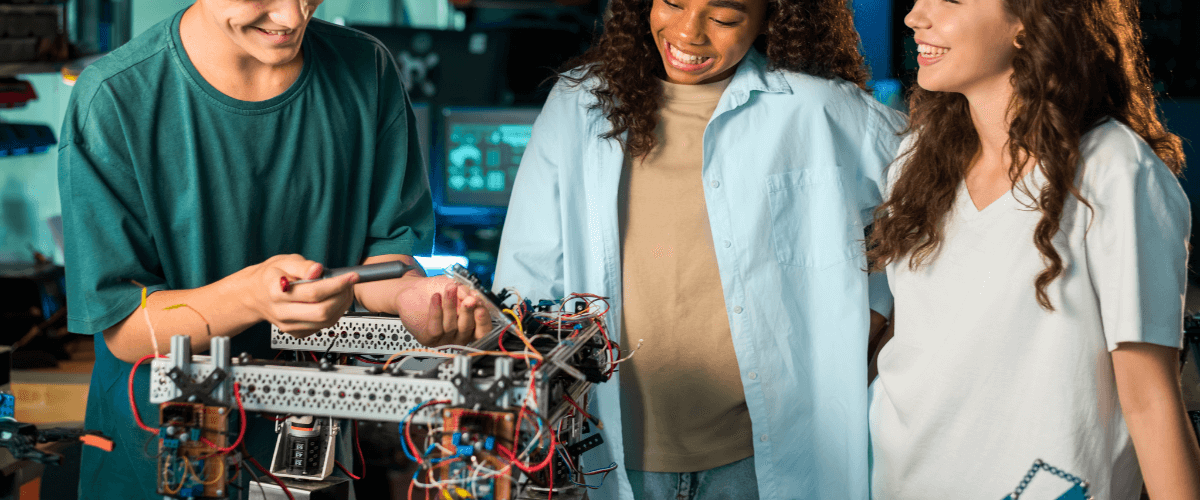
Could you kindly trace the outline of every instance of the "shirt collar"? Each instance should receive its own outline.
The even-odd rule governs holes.
[[[750,93],[755,91],[770,93],[792,94],[792,88],[781,71],[773,71],[768,69],[769,62],[766,57],[752,47],[743,58],[725,92],[725,102],[719,104],[716,113],[740,106],[749,100]]]

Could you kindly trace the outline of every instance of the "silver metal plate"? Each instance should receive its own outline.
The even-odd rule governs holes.
[[[271,325],[271,343],[273,349],[284,350],[311,351],[356,354],[387,355],[410,349],[429,349],[416,340],[397,317],[346,315],[332,326],[304,338],[299,338],[281,331],[276,325]]]
[[[239,366],[236,357],[231,368],[232,380],[241,386],[242,404],[247,412],[265,412],[283,414],[298,414],[352,419],[399,422],[417,405],[428,400],[452,400],[458,393],[449,379],[451,371],[443,365],[439,367],[437,379],[430,379],[369,373],[367,368],[338,365],[331,371],[321,371],[316,368],[284,366]],[[156,405],[174,398],[174,384],[167,375],[173,366],[168,357],[152,361],[150,401]],[[190,366],[193,380],[200,380],[214,370],[209,356],[193,356]],[[421,423],[429,416],[438,416],[435,411],[421,411],[413,421]]]

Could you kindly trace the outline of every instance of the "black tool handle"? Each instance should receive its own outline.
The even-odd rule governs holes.
[[[383,263],[328,269],[323,273],[322,278],[329,278],[353,272],[359,275],[358,283],[377,281],[398,278],[402,276],[409,271],[415,269],[419,266],[406,264],[400,261],[393,261]]]

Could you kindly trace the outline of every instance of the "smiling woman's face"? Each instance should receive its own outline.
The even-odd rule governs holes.
[[[917,0],[905,20],[906,25],[913,30],[919,53],[918,84],[926,90],[970,94],[977,89],[1007,85],[1017,48],[1013,40],[1022,29],[1020,20],[1006,11],[1003,0]]]
[[[767,0],[654,0],[650,15],[651,31],[663,61],[667,81],[678,84],[699,84],[715,82],[730,76],[764,28]]]

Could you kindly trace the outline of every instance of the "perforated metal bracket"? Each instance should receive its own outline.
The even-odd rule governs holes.
[[[298,338],[282,331],[276,326],[271,326],[271,343],[273,349],[354,354],[387,355],[410,349],[429,349],[416,340],[397,317],[347,314],[332,326],[304,338]]]
[[[579,442],[567,446],[568,452],[573,456],[578,456],[604,443],[603,437],[601,433],[596,433],[586,438]]]
[[[448,379],[453,374],[448,370],[437,370],[438,378],[418,378],[407,376],[395,376],[387,373],[373,374],[366,368],[338,365],[330,372],[311,367],[242,365],[235,358],[229,369],[229,378],[240,385],[242,403],[246,411],[280,414],[295,414],[366,420],[400,422],[415,405],[430,400],[453,400],[459,393]],[[168,374],[174,366],[169,359],[157,359],[152,362],[150,401],[156,404],[174,399],[177,387]],[[209,356],[193,356],[189,364],[191,380],[205,379],[216,369]],[[429,412],[419,412],[415,421],[421,423],[436,420],[428,418]]]

